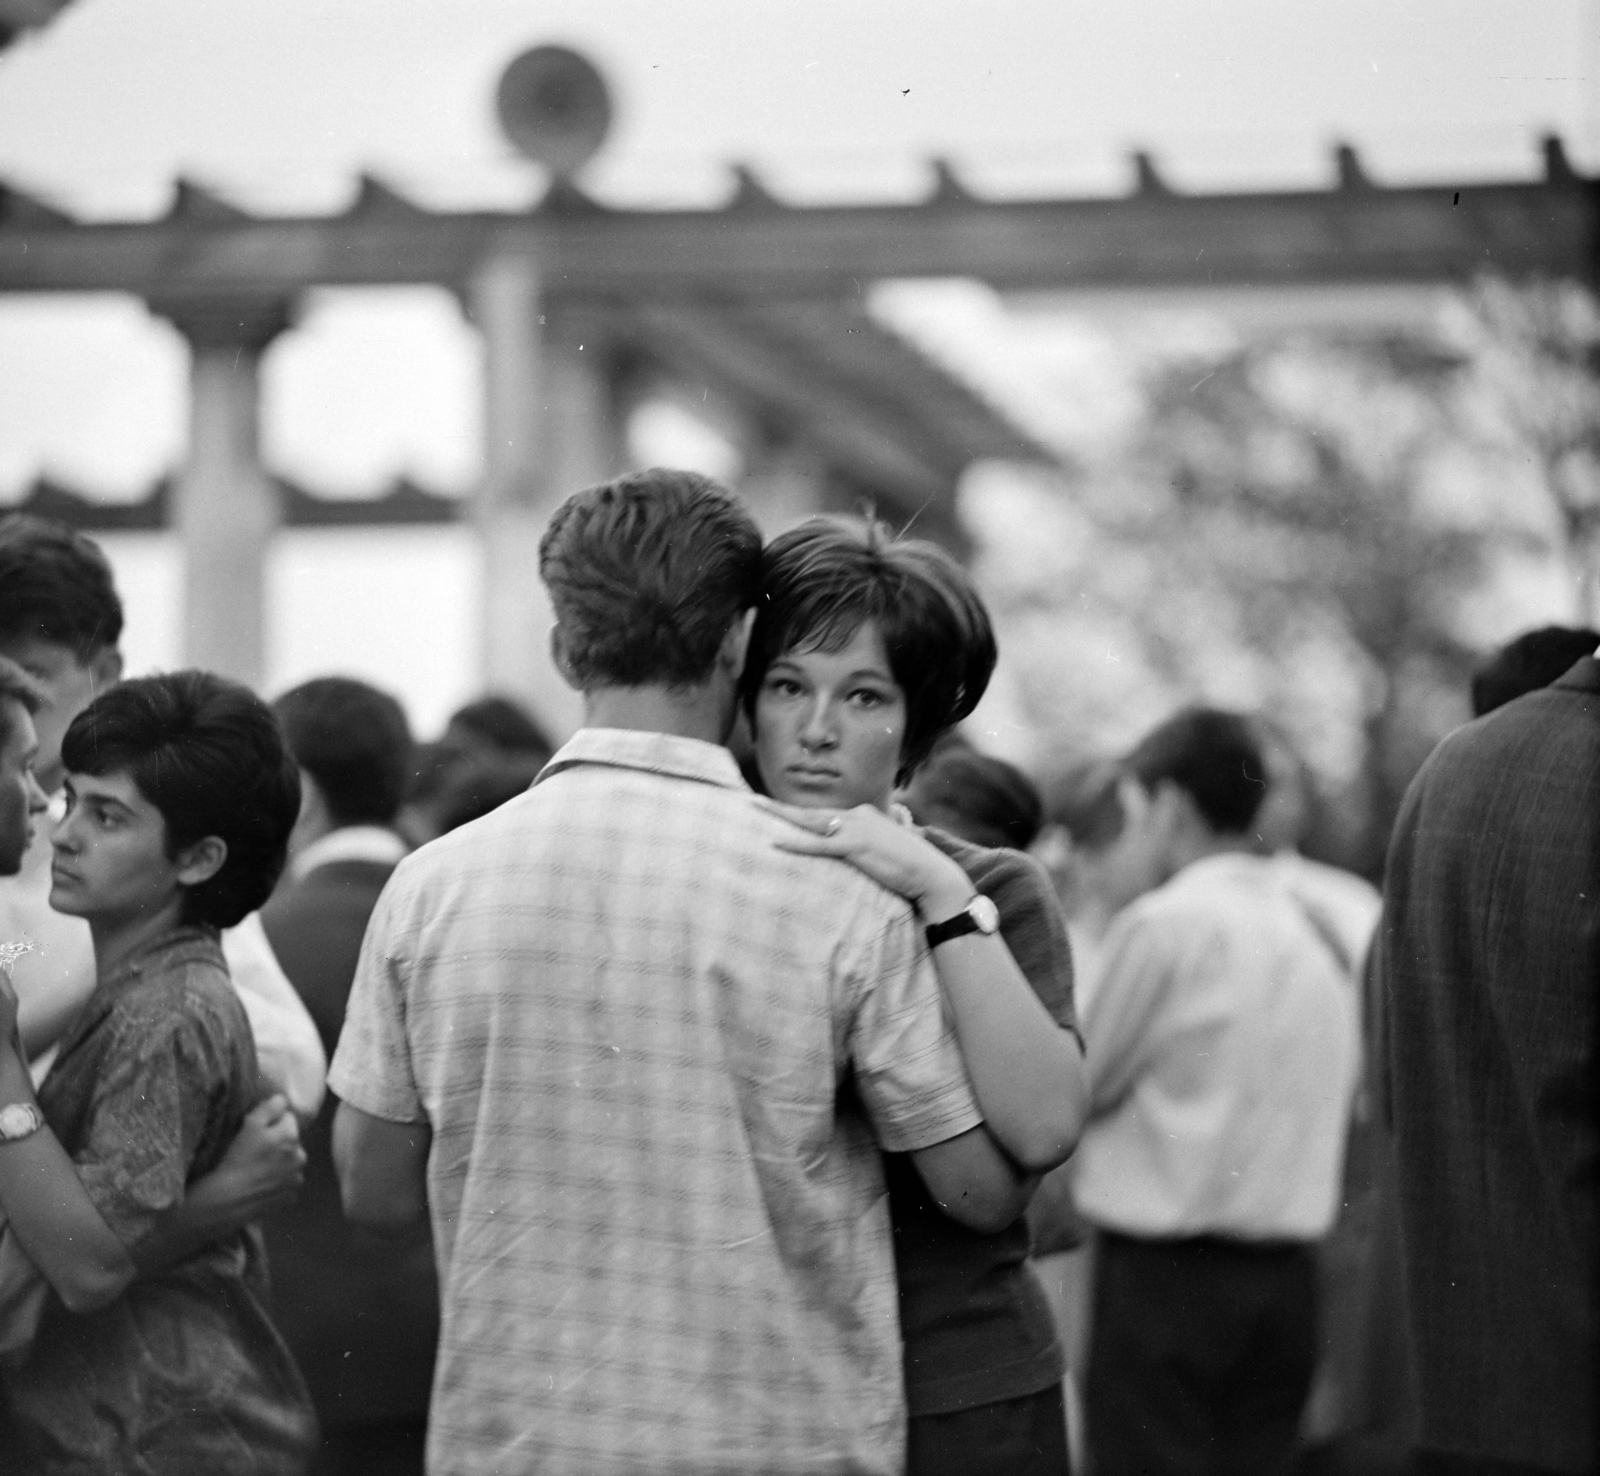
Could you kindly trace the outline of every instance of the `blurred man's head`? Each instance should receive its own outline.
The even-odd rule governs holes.
[[[16,874],[31,843],[35,820],[47,808],[47,800],[33,773],[39,745],[32,716],[42,704],[43,694],[36,682],[17,664],[0,655],[0,877]]]
[[[1267,792],[1267,772],[1261,749],[1248,718],[1213,708],[1195,707],[1182,711],[1153,730],[1123,761],[1119,791],[1125,811],[1125,832],[1118,845],[1126,848],[1127,869],[1142,881],[1141,891],[1158,886],[1191,862],[1219,850],[1255,848],[1252,824]]]
[[[552,754],[553,746],[531,716],[520,704],[505,696],[490,694],[467,703],[451,715],[440,743],[447,751],[464,759],[482,763],[493,763],[514,759],[538,759],[541,763]]]
[[[536,754],[467,762],[456,766],[443,786],[437,810],[437,834],[443,834],[488,814],[511,799],[527,791],[545,764]]]
[[[715,701],[724,729],[732,723],[734,707],[729,681],[736,681],[748,641],[749,618],[761,594],[761,533],[733,495],[703,475],[658,469],[628,475],[576,494],[558,508],[540,544],[540,573],[549,591],[556,617],[551,650],[565,678],[588,697],[609,689],[670,688],[684,692],[704,686],[722,674]]]
[[[301,812],[290,847],[295,853],[330,831],[358,825],[391,826],[400,805],[409,776],[413,744],[405,713],[394,697],[354,678],[328,677],[309,680],[278,697],[273,706],[302,777]]]
[[[1473,675],[1471,682],[1473,716],[1479,717],[1531,691],[1538,690],[1559,679],[1578,659],[1593,654],[1600,643],[1600,634],[1591,629],[1551,626],[1528,632],[1510,642]]]
[[[1121,786],[1122,770],[1116,762],[1103,759],[1082,759],[1056,765],[1042,785],[1045,826],[1035,850],[1052,874],[1066,915],[1094,933],[1147,887],[1142,868],[1129,867],[1138,857],[1121,843],[1127,831],[1127,814]]]
[[[1258,717],[1253,722],[1268,780],[1267,792],[1250,825],[1259,850],[1266,854],[1299,849],[1311,827],[1314,787],[1310,770],[1286,732],[1274,722]]]
[[[1032,781],[1020,770],[1005,761],[976,751],[961,741],[940,745],[917,771],[901,797],[916,820],[985,847],[1008,847],[1026,851],[1038,834],[1043,819],[1040,796]]]
[[[25,515],[13,515],[0,521],[0,653],[17,662],[39,685],[43,698],[35,718],[39,743],[35,772],[46,790],[58,788],[62,775],[60,748],[65,729],[99,692],[119,680],[122,662],[117,646],[124,619],[109,565],[96,543],[63,525]]]

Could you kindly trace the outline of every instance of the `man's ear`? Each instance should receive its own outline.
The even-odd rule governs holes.
[[[575,676],[571,662],[569,637],[558,621],[550,627],[550,652],[553,663],[565,683],[576,691],[583,690]]]
[[[718,659],[735,681],[742,675],[748,655],[750,641],[757,612],[753,606],[742,612],[728,629],[719,648]]]
[[[87,664],[97,693],[115,684],[120,680],[123,669],[123,658],[119,648],[113,645],[103,649],[93,656]]]
[[[327,800],[318,782],[308,770],[300,768],[301,799],[300,809],[289,842],[290,855],[297,855],[313,842],[334,828]]]
[[[1116,790],[1124,827],[1131,826],[1142,820],[1152,805],[1152,795],[1133,774],[1124,774],[1116,780]]]
[[[1157,802],[1161,808],[1163,834],[1175,854],[1186,854],[1193,847],[1205,844],[1213,837],[1212,829],[1192,794],[1184,786],[1167,779],[1158,787]]]
[[[227,844],[221,837],[213,835],[204,837],[181,850],[176,858],[176,878],[180,884],[189,887],[197,886],[209,880],[217,874],[225,863],[228,853]]]

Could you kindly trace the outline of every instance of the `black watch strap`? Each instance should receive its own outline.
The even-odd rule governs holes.
[[[974,933],[992,935],[998,928],[998,914],[993,903],[989,898],[980,895],[973,898],[969,905],[949,919],[925,927],[925,935],[930,949],[952,939]]]

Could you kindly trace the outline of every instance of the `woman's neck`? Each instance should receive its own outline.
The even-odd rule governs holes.
[[[176,928],[181,920],[183,900],[181,895],[155,911],[139,913],[128,917],[89,919],[95,955],[97,978],[102,982],[116,972],[127,959],[147,943]]]

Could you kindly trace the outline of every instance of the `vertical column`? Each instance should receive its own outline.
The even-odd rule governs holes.
[[[290,304],[285,301],[229,299],[198,302],[151,302],[152,309],[172,321],[187,338],[192,350],[190,444],[187,458],[175,481],[173,517],[184,550],[184,661],[211,670],[258,687],[265,671],[265,562],[280,517],[276,487],[259,461],[258,390],[260,356],[270,341],[290,323]]]
[[[604,325],[597,315],[544,300],[536,264],[524,254],[506,254],[486,260],[470,284],[469,305],[485,341],[485,476],[472,507],[483,555],[482,673],[485,686],[523,699],[556,742],[565,738],[581,721],[581,702],[556,672],[548,651],[553,612],[538,574],[538,545],[553,509],[571,492],[618,474],[622,458]]]

